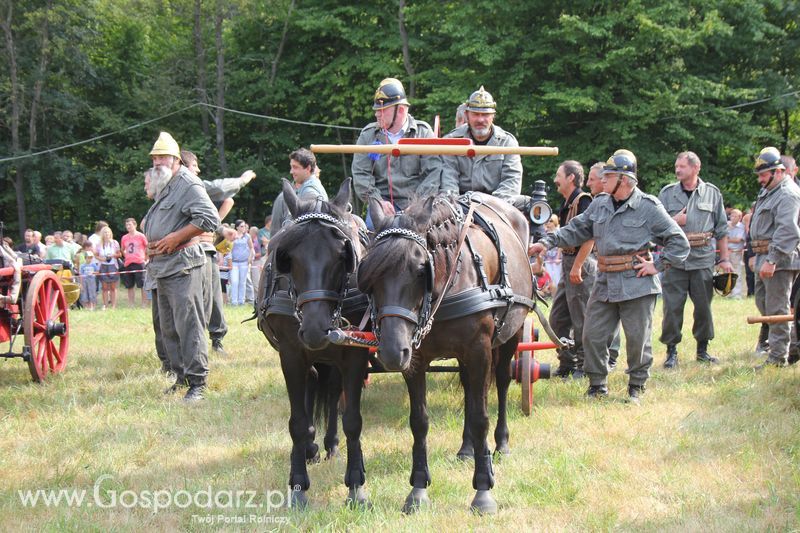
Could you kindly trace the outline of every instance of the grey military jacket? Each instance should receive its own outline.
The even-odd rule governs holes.
[[[392,198],[400,209],[406,208],[411,198],[416,195],[422,196],[438,192],[440,185],[439,159],[435,156],[404,155],[390,158],[391,165]],[[351,170],[356,195],[365,203],[369,196],[381,200],[390,200],[387,154],[354,154]],[[378,122],[372,122],[362,129],[357,141],[358,145],[390,144],[390,141],[378,126]],[[431,138],[435,135],[430,125],[423,121],[416,120],[408,114],[408,123],[404,138]]]
[[[721,192],[716,186],[699,179],[698,186],[690,198],[683,192],[680,182],[676,182],[663,187],[658,197],[669,215],[674,216],[686,207],[687,222],[681,229],[686,233],[710,232],[717,241],[728,236],[728,226]],[[716,255],[714,244],[710,242],[704,246],[691,248],[687,259],[682,264],[674,264],[671,266],[685,270],[696,270],[714,267]]]
[[[520,154],[506,155],[498,154],[477,156],[473,158],[461,156],[441,156],[442,166],[441,191],[451,191],[462,194],[468,191],[479,191],[506,199],[521,194],[522,178],[523,173]],[[494,124],[492,135],[486,145],[491,146],[508,146],[515,147],[519,146],[515,136]],[[447,134],[445,138],[470,138],[469,127],[467,123]]]
[[[243,186],[243,180],[240,178],[222,178],[224,179],[208,180],[201,180],[212,202],[219,203],[234,196],[240,191]]]
[[[800,270],[800,230],[798,226],[798,217],[800,213],[800,189],[789,179],[785,179],[771,190],[762,188],[758,196],[755,208],[750,223],[750,240],[770,240],[768,254],[757,254],[755,272],[759,270],[764,261],[768,259],[776,264],[776,270]]]
[[[649,247],[652,241],[663,246],[663,251],[655,263],[660,271],[667,265],[681,264],[689,254],[689,244],[679,226],[667,213],[658,199],[635,188],[627,202],[615,212],[611,195],[597,195],[586,211],[572,219],[567,225],[545,236],[540,242],[548,247],[576,247],[591,239],[595,239],[595,245],[598,256],[629,255]],[[599,300],[609,302],[620,302],[662,292],[659,276],[637,276],[636,269],[620,272],[598,272],[592,295]]]
[[[182,166],[178,172],[156,198],[145,216],[142,228],[149,242],[156,242],[171,233],[191,224],[207,232],[214,231],[220,224],[218,213],[205,190],[203,183],[186,168]],[[157,279],[173,275],[183,270],[205,265],[206,256],[200,245],[196,244],[179,250],[171,254],[152,257],[148,264],[148,276]]]

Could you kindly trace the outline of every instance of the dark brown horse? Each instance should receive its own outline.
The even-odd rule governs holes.
[[[473,510],[483,513],[495,513],[498,505],[490,492],[494,484],[492,459],[486,440],[488,432],[487,394],[494,371],[498,373],[498,394],[503,403],[509,380],[508,362],[515,351],[526,315],[533,305],[534,288],[526,250],[528,230],[524,217],[509,204],[487,195],[477,193],[460,199],[462,204],[473,206],[466,214],[471,223],[463,224],[464,209],[453,198],[441,196],[414,201],[403,214],[391,217],[384,216],[379,205],[371,201],[371,212],[378,234],[359,270],[359,288],[370,295],[374,330],[379,341],[378,358],[387,369],[403,372],[410,398],[410,424],[414,437],[411,478],[412,489],[402,510],[409,513],[428,503],[427,488],[431,481],[428,469],[426,438],[429,424],[426,403],[425,370],[433,359],[444,357],[457,357],[465,375],[466,416],[475,456],[473,486],[477,492],[471,504]],[[508,433],[505,417],[500,417],[496,434],[499,449],[507,443]],[[434,321],[432,317],[443,292],[447,294]]]
[[[347,441],[347,459],[345,483],[348,488],[347,504],[368,506],[365,485],[365,472],[360,440],[362,425],[360,402],[363,381],[367,370],[368,350],[329,344],[326,335],[330,329],[339,327],[343,315],[358,324],[366,309],[366,297],[362,306],[348,304],[348,287],[354,287],[356,267],[363,251],[357,227],[347,209],[351,191],[349,178],[342,185],[332,202],[300,201],[286,180],[283,186],[284,199],[294,221],[279,232],[269,243],[269,260],[262,273],[257,310],[259,328],[278,351],[290,402],[289,428],[293,444],[292,448],[289,485],[292,489],[290,506],[305,508],[310,484],[306,462],[315,458],[314,429],[311,418],[313,408],[312,393],[316,392],[319,410],[329,413],[329,433],[324,444],[329,452],[335,451],[336,403],[339,398],[338,389],[328,387],[321,370],[318,379],[314,368],[321,363],[335,367],[340,372],[346,399],[342,425]],[[329,436],[332,422],[334,437]]]

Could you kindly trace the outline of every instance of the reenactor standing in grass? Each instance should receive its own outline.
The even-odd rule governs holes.
[[[676,222],[668,215],[658,199],[638,189],[637,164],[634,154],[626,150],[619,150],[607,160],[602,173],[606,195],[596,197],[585,212],[531,246],[530,253],[540,253],[553,246],[579,246],[591,239],[595,240],[599,272],[588,303],[584,323],[592,326],[584,329],[585,371],[590,381],[587,396],[592,398],[607,397],[608,347],[620,324],[625,331],[629,380],[628,395],[632,402],[638,402],[645,389],[652,361],[652,323],[657,295],[662,291],[657,274],[670,265],[679,264],[689,255],[689,243]],[[654,262],[649,250],[651,241],[663,246],[663,251]]]
[[[784,315],[789,313],[791,288],[800,267],[800,230],[797,225],[800,212],[800,189],[785,174],[779,151],[773,147],[765,147],[755,161],[754,169],[761,187],[750,223],[750,247],[755,256],[751,258],[751,269],[756,273],[755,288],[756,304],[762,315]],[[792,324],[783,322],[769,325],[769,350],[767,359],[757,370],[767,366],[786,367]]]
[[[217,250],[214,246],[214,233],[206,232],[199,237],[202,248],[207,255],[206,270],[203,290],[208,331],[212,342],[212,350],[222,356],[227,355],[221,342],[228,330],[227,324],[224,317],[222,289],[216,257]],[[246,170],[240,177],[211,180],[201,180],[210,199],[217,210],[220,220],[223,221],[234,205],[233,197],[257,175],[251,170]],[[201,172],[197,157],[193,152],[186,150],[181,150],[181,158],[188,170],[198,177]]]
[[[393,215],[396,211],[405,209],[413,196],[438,193],[440,185],[440,170],[437,165],[439,159],[434,156],[403,155],[398,157],[382,154],[355,154],[351,168],[355,193],[361,201],[368,205],[368,198],[373,197],[380,201],[386,215]],[[434,131],[428,123],[414,118],[409,112],[409,103],[402,83],[394,78],[386,78],[381,82],[374,95],[373,108],[376,120],[362,129],[357,141],[359,145],[395,144],[402,138],[434,138]],[[366,223],[371,230],[372,222],[368,208]]]
[[[575,378],[583,377],[584,353],[582,338],[587,303],[595,281],[596,271],[596,259],[590,255],[594,244],[594,240],[588,240],[579,247],[562,247],[562,273],[553,300],[549,317],[550,324],[558,337],[572,337],[575,345],[558,351],[559,366],[556,374],[563,378],[571,376]],[[566,160],[558,167],[554,181],[557,190],[564,198],[558,214],[560,227],[564,227],[576,216],[586,211],[592,201],[592,196],[582,190],[584,179],[584,169],[578,161]]]
[[[521,193],[523,171],[520,154],[495,154],[472,157],[452,156],[442,156],[441,190],[461,194],[471,191],[479,191],[511,201]],[[466,103],[466,123],[447,134],[445,138],[469,138],[477,145],[518,147],[517,139],[510,133],[495,125],[496,103],[492,95],[481,86],[479,90],[473,92]]]
[[[165,350],[170,358],[172,372],[176,373],[176,383],[166,391],[171,393],[189,385],[183,400],[194,401],[203,399],[207,385],[208,363],[208,350],[204,332],[206,325],[203,291],[204,270],[207,258],[197,239],[202,233],[215,230],[220,224],[218,213],[199,179],[181,164],[179,146],[169,133],[162,132],[150,153],[155,172],[151,173],[150,183],[155,201],[148,211],[143,226],[148,242],[148,275],[156,279],[159,319]]]
[[[714,327],[711,306],[713,295],[713,278],[716,255],[713,238],[719,251],[719,268],[728,273],[733,271],[728,248],[728,224],[721,192],[717,187],[700,179],[701,161],[695,153],[686,150],[677,156],[675,164],[676,182],[663,187],[658,197],[664,207],[685,233],[690,245],[690,252],[686,260],[665,271],[662,278],[663,317],[660,341],[668,346],[664,368],[674,368],[678,363],[677,345],[681,342],[684,308],[688,295],[694,306],[692,333],[697,342],[696,361],[706,363],[718,363],[718,359],[708,354],[708,342],[714,338]]]
[[[601,175],[604,166],[604,162],[598,162],[591,166],[588,176],[586,185],[594,199],[601,194],[605,194]],[[609,352],[608,367],[613,370],[616,366],[621,345],[620,328],[618,327],[615,333],[612,341],[609,347]],[[572,269],[580,268],[579,264],[581,257],[579,256]]]

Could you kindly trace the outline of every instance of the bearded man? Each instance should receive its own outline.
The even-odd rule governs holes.
[[[171,367],[176,376],[176,382],[165,392],[173,393],[185,386],[189,386],[183,400],[191,402],[203,399],[207,387],[208,355],[204,331],[206,322],[203,295],[203,276],[206,258],[197,238],[203,233],[213,231],[220,225],[219,216],[201,181],[182,165],[179,146],[169,133],[161,132],[150,153],[153,164],[147,191],[153,195],[154,201],[143,222],[143,229],[148,241],[148,275],[155,279],[159,320],[165,350],[170,359]]]

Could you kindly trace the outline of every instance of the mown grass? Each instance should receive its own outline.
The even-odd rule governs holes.
[[[167,383],[158,371],[147,310],[136,309],[72,313],[71,350],[67,371],[41,386],[32,383],[22,360],[0,362],[0,530],[100,531],[117,530],[328,530],[445,531],[499,528],[515,530],[760,530],[794,530],[800,523],[800,371],[795,367],[756,374],[750,368],[759,361],[750,354],[758,330],[744,324],[744,316],[756,313],[753,301],[714,300],[718,338],[710,345],[723,364],[711,368],[693,362],[694,343],[687,323],[678,371],[660,369],[664,351],[653,332],[656,361],[642,406],[624,404],[626,378],[621,368],[612,374],[610,399],[601,403],[584,400],[586,382],[539,381],[535,386],[536,408],[531,418],[519,410],[520,387],[512,384],[510,418],[512,454],[495,463],[498,516],[474,517],[467,509],[472,496],[471,465],[456,461],[463,415],[460,390],[455,375],[429,375],[431,509],[413,517],[398,512],[409,489],[411,435],[407,423],[408,400],[400,375],[374,376],[364,395],[364,452],[372,511],[345,509],[344,457],[311,466],[311,508],[303,513],[280,510],[270,514],[289,519],[289,525],[220,522],[216,517],[265,516],[264,509],[176,507],[162,509],[88,506],[23,507],[17,490],[86,488],[88,502],[97,479],[110,476],[101,482],[106,505],[111,491],[238,491],[285,490],[290,442],[287,426],[288,405],[278,359],[251,321],[242,325],[246,309],[227,309],[231,332],[226,339],[227,359],[212,356],[209,399],[195,407],[161,395]],[[214,524],[199,523],[193,515],[212,516]],[[545,352],[539,358],[554,363],[554,354]],[[492,419],[497,405],[492,391]]]

